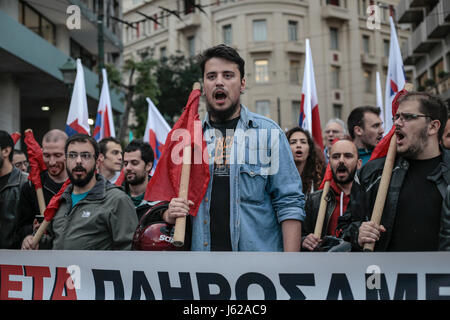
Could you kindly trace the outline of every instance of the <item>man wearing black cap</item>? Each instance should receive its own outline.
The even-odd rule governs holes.
[[[22,185],[26,183],[28,175],[17,168],[13,166],[12,162],[14,149],[14,143],[12,138],[6,131],[0,130],[0,249],[18,249],[18,244],[14,235],[15,226],[17,222],[17,213],[20,197],[20,189]]]

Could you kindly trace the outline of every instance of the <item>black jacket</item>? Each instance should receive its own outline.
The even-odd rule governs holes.
[[[352,187],[352,201],[343,216],[339,218],[338,227],[343,229],[343,234],[344,240],[351,242],[353,249],[358,251],[362,250],[358,243],[359,228],[362,222],[370,220],[378,189],[385,161],[385,157],[368,162],[364,167],[362,167]],[[387,232],[381,233],[380,240],[375,243],[375,251],[386,251],[389,245],[395,220],[395,216],[400,190],[409,167],[409,161],[403,158],[397,156],[394,166],[383,212],[381,221],[381,225],[385,226]],[[438,167],[426,178],[435,183],[444,200],[447,188],[450,183],[450,150],[442,150],[442,161]],[[441,217],[441,227],[439,243],[440,250],[450,250],[450,214],[447,210]]]
[[[21,243],[25,237],[32,234],[32,227],[35,216],[40,214],[35,188],[31,181],[29,181],[21,187],[21,199],[18,212],[18,222],[15,234],[18,242]],[[48,171],[45,171],[40,174],[42,185],[42,189],[46,206],[52,197],[58,192],[63,183],[59,184],[54,182],[49,176]]]
[[[27,182],[28,174],[24,173],[18,169],[14,167],[10,175],[7,183],[0,191],[0,249],[17,249],[19,245],[14,234],[15,228],[16,230],[18,208],[20,200],[20,188]]]
[[[302,243],[308,234],[314,233],[316,223],[322,195],[323,190],[317,190],[309,195],[305,203],[305,210],[306,216],[304,221],[302,224]],[[324,220],[321,236],[322,240],[325,237],[328,229],[328,224],[331,216],[336,206],[336,196],[334,190],[330,187],[328,194],[325,198],[327,202],[327,207]]]

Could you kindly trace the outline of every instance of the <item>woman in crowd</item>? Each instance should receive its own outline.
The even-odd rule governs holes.
[[[302,180],[303,192],[306,195],[318,189],[322,181],[324,170],[324,161],[322,153],[316,145],[308,132],[299,127],[295,127],[287,131],[286,135],[290,145],[295,163]]]

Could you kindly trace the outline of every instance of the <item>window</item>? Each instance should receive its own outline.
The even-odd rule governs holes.
[[[299,84],[300,65],[300,61],[296,60],[291,60],[290,63],[289,76],[290,74],[290,83],[293,84]]]
[[[333,104],[333,112],[334,118],[336,118],[341,119],[342,117],[342,105],[340,104]]]
[[[167,56],[167,51],[166,47],[161,47],[160,50],[160,59],[166,58]]]
[[[332,66],[331,69],[331,88],[334,89],[339,89],[340,87],[340,68],[338,67]]]
[[[288,41],[297,41],[298,39],[298,33],[297,35],[298,29],[298,22],[296,21],[288,21]]]
[[[365,70],[367,71],[364,71],[365,85],[365,92],[368,93],[372,93],[372,73],[373,72]]]
[[[436,64],[431,67],[431,72],[432,78],[437,84],[440,80],[439,77],[438,78],[440,72],[443,71],[444,71],[444,63],[443,59],[440,59]]]
[[[189,57],[191,57],[195,56],[195,37],[193,36],[191,36],[187,38],[188,45]]]
[[[228,45],[232,45],[232,26],[230,25],[226,25],[222,27],[223,41],[224,44]]]
[[[363,51],[364,53],[369,54],[370,52],[370,39],[368,35],[363,35],[362,41],[363,43]]]
[[[255,63],[255,82],[259,84],[266,83],[270,82],[269,81],[268,61],[269,60],[256,60]]]
[[[367,0],[361,0],[362,6],[361,5],[361,10],[360,14],[363,16],[366,16],[367,14],[367,9],[368,5],[367,4]]]
[[[92,70],[93,70],[96,64],[96,57],[93,55],[78,43],[71,38],[70,41],[70,56],[74,59],[80,58],[85,66]]]
[[[19,21],[25,26],[49,42],[55,45],[56,43],[56,28],[54,24],[44,17],[39,13],[25,3],[21,1],[19,4]]]
[[[253,41],[257,42],[262,41],[266,41],[267,39],[267,35],[266,20],[254,20],[253,23]]]
[[[301,101],[292,101],[291,106],[291,124],[294,126],[299,124],[299,120],[300,112]]]
[[[338,6],[340,5],[340,1],[338,0],[328,0],[326,1],[327,5],[333,5]]]
[[[390,41],[385,39],[384,41],[383,39],[384,51],[384,55],[385,57],[389,57],[390,45]]]
[[[259,100],[261,101],[256,101],[256,107],[255,109],[258,114],[268,117],[270,117],[270,101],[268,100]]]
[[[333,50],[339,50],[338,32],[338,29],[333,27],[331,28],[330,29],[330,49]]]

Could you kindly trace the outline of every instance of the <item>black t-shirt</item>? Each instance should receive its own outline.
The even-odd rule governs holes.
[[[439,166],[439,164],[442,160],[442,155],[426,160],[409,160],[410,166],[406,175],[400,191],[395,220],[391,238],[387,251],[437,251],[439,244],[440,219],[442,203],[442,197],[435,183],[426,178]]]
[[[210,209],[210,223],[211,245],[211,251],[231,251],[230,226],[230,163],[229,163],[232,147],[234,132],[240,117],[238,117],[229,121],[218,123],[211,122],[212,127],[216,129],[214,168]]]
[[[11,173],[9,173],[5,175],[0,177],[0,190],[7,185],[9,177],[10,177]]]

